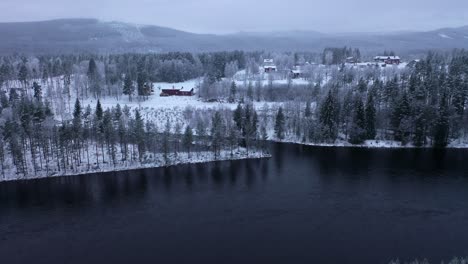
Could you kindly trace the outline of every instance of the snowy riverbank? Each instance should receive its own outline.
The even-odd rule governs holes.
[[[270,154],[259,151],[251,151],[247,154],[245,149],[234,150],[232,157],[230,151],[226,150],[221,152],[219,157],[215,158],[213,152],[198,152],[191,153],[189,158],[188,153],[178,153],[178,155],[171,154],[167,157],[169,161],[167,165],[162,154],[155,155],[147,158],[147,160],[142,162],[134,161],[121,162],[115,165],[111,163],[102,163],[98,166],[95,164],[88,168],[87,164],[82,164],[80,167],[72,169],[68,171],[58,170],[57,167],[53,167],[49,168],[48,172],[44,171],[40,171],[35,174],[32,172],[25,176],[21,174],[17,174],[13,166],[11,168],[4,170],[4,175],[0,175],[0,182],[46,178],[72,176],[87,174],[132,170],[141,169],[165,167],[178,165],[204,163],[218,161],[253,159],[268,158],[272,156]]]

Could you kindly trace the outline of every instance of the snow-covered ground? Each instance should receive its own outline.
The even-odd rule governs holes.
[[[254,86],[259,79],[262,85],[263,86],[267,86],[270,82],[270,76],[272,77],[272,81],[273,85],[284,85],[288,84],[288,79],[283,77],[277,73],[261,73],[247,76],[246,70],[239,70],[233,77],[233,79],[238,86],[246,86],[250,82]],[[294,87],[294,85],[307,85],[311,83],[309,81],[302,78],[297,78],[295,79],[291,79],[291,83]]]
[[[288,140],[284,141],[281,142],[284,142],[298,144],[307,145],[307,146],[330,147],[344,147],[367,148],[415,148],[414,146],[410,145],[401,145],[401,143],[396,141],[388,140],[368,140],[363,143],[365,144],[362,144],[354,145],[346,141],[340,140],[338,140],[333,143],[323,143],[299,142],[292,140]]]
[[[401,142],[392,140],[367,140],[362,144],[353,145],[347,141],[341,140],[337,140],[333,143],[321,143],[303,142],[295,140],[287,139],[288,140],[279,141],[275,140],[276,142],[280,142],[296,144],[304,145],[308,146],[327,147],[338,147],[361,148],[369,148],[392,149],[397,149],[428,148],[433,148],[430,145],[421,147],[417,147],[410,144],[402,145]],[[449,149],[468,149],[468,142],[450,142],[446,148]]]
[[[118,161],[116,165],[112,164],[112,162],[102,163],[102,162],[98,165],[94,162],[89,168],[86,162],[82,162],[80,166],[72,168],[68,168],[68,170],[64,172],[63,168],[59,170],[57,166],[51,162],[49,164],[49,168],[46,170],[45,168],[35,174],[30,165],[28,175],[17,174],[16,169],[12,164],[4,169],[3,175],[0,175],[0,182],[4,181],[23,180],[35,179],[53,177],[57,177],[78,175],[105,172],[130,170],[139,169],[164,167],[185,164],[205,163],[206,162],[233,160],[265,158],[269,158],[270,154],[260,151],[253,151],[251,150],[247,153],[245,149],[235,149],[232,156],[230,151],[228,150],[221,151],[220,156],[215,159],[213,152],[203,151],[205,152],[194,152],[189,155],[187,152],[181,152],[176,155],[172,153],[168,156],[169,162],[167,165],[162,154],[153,155],[148,153],[143,162],[135,161]],[[96,153],[90,153],[91,157]]]
[[[100,103],[104,109],[114,107],[118,104],[122,107],[126,105],[132,109],[139,109],[144,119],[153,121],[159,129],[163,129],[168,119],[172,125],[178,123],[184,127],[187,121],[184,115],[184,111],[188,109],[197,110],[212,110],[229,109],[234,110],[238,105],[238,103],[220,102],[207,102],[200,99],[197,94],[193,96],[160,96],[161,90],[164,89],[187,87],[194,88],[196,93],[198,92],[198,87],[200,83],[201,79],[195,79],[180,83],[154,83],[154,93],[145,100],[139,100],[135,97],[130,101],[127,95],[118,99],[111,97],[100,98]],[[277,109],[281,103],[267,102],[255,102],[252,103],[258,111],[266,106],[270,109]],[[82,101],[83,106],[89,105],[94,109],[98,100],[91,98]]]
[[[154,121],[157,126],[162,130],[168,118],[172,124],[179,123],[183,126],[186,121],[184,118],[184,112],[187,108],[211,110],[222,109],[229,109],[233,110],[237,107],[237,103],[219,102],[206,102],[201,100],[197,95],[193,96],[178,96],[160,97],[160,89],[165,89],[187,87],[193,87],[197,93],[201,79],[194,79],[179,83],[154,83],[154,94],[144,101],[139,101],[135,97],[131,102],[126,96],[116,100],[115,98],[107,97],[100,100],[104,108],[112,107],[117,104],[126,105],[134,109],[138,108],[142,113],[144,118],[148,118]],[[284,142],[316,146],[343,147],[383,148],[415,148],[415,146],[409,145],[401,145],[399,141],[385,140],[370,140],[360,145],[354,145],[344,140],[337,140],[334,144],[320,143],[307,143],[291,138],[287,138]],[[286,103],[258,102],[252,102],[259,113],[267,111],[265,115],[269,116],[269,124],[267,124],[267,132],[270,139],[275,139],[272,119],[278,107]],[[468,142],[453,141],[446,148],[468,148]],[[94,108],[96,104],[96,99],[88,99],[83,102],[84,105],[90,104]],[[296,83],[301,82],[308,82],[302,79],[295,79]],[[407,67],[403,63],[395,67]],[[316,109],[315,101],[312,105],[312,109]],[[266,86],[269,80],[264,80]],[[288,80],[278,80],[286,83]],[[235,81],[243,84],[243,81]]]

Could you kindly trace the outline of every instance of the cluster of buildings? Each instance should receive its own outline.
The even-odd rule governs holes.
[[[379,63],[384,63],[388,65],[399,65],[401,62],[401,60],[399,56],[378,56],[374,57],[374,62]]]
[[[345,59],[345,64],[353,66],[357,66],[362,68],[367,67],[374,67],[376,66],[385,67],[388,65],[400,65],[402,62],[400,57],[395,55],[380,55],[374,57],[373,62],[360,62],[357,58],[353,57],[349,57]],[[260,70],[264,73],[271,73],[279,71],[275,64],[273,59],[264,59],[263,63]],[[301,78],[303,75],[303,69],[302,71],[303,66],[297,65],[288,71],[290,75],[293,79],[296,78]]]
[[[278,69],[273,59],[264,59],[263,63],[261,67],[261,71],[265,73],[273,73],[278,71]],[[301,66],[297,65],[292,68],[289,73],[290,74],[292,78],[299,78],[301,77],[303,72]]]
[[[400,57],[399,56],[391,55],[392,56],[384,55],[374,56],[374,61],[372,62],[359,62],[359,60],[353,57],[350,57],[346,58],[345,63],[349,65],[357,66],[362,67],[367,67],[376,66],[385,67],[388,65],[398,65],[402,62]]]

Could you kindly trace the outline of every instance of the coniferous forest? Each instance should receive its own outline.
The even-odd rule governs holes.
[[[443,148],[449,146],[465,146],[467,123],[466,104],[468,89],[468,51],[458,50],[444,54],[432,52],[404,67],[350,67],[342,61],[347,55],[364,56],[358,49],[326,48],[322,54],[307,53],[225,52],[193,54],[189,53],[99,55],[28,56],[14,55],[0,58],[1,113],[0,126],[0,160],[3,174],[13,171],[18,175],[49,175],[89,171],[103,167],[124,167],[130,164],[152,164],[169,165],[184,153],[185,157],[210,152],[217,160],[224,151],[232,156],[235,151],[256,151],[265,149],[265,141],[270,140],[312,144],[338,145],[343,144],[366,146],[391,142],[400,146]],[[139,105],[159,95],[154,83],[179,83],[199,78],[195,102],[203,107],[188,106],[171,109],[163,104],[144,108]],[[265,75],[260,71],[264,58],[273,58],[280,70],[274,74]],[[300,83],[291,77],[288,70],[296,65],[304,65]],[[327,57],[332,59],[323,64]],[[100,101],[106,101],[104,108]]]

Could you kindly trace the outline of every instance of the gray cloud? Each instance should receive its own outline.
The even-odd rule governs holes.
[[[189,31],[202,32],[223,33],[241,31],[315,30],[325,32],[378,31],[415,30],[427,30],[442,27],[468,25],[468,0],[394,0],[390,1],[360,0],[198,0],[42,0],[0,0],[0,7],[1,12],[0,21],[4,22],[19,21],[29,21],[76,17],[97,18],[108,21],[115,20],[143,24],[150,24],[170,27]]]

